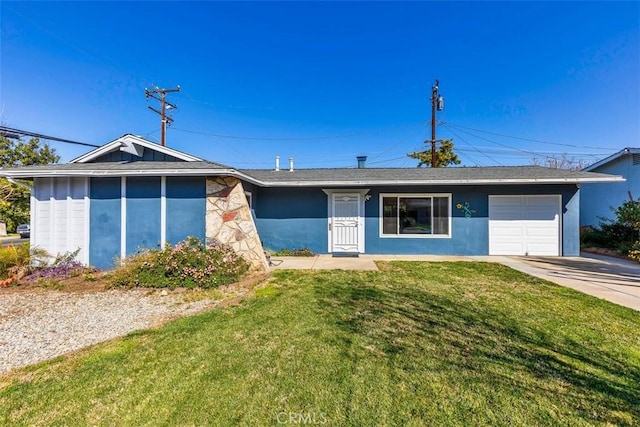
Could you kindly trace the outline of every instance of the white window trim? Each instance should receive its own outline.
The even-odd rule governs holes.
[[[403,239],[435,239],[452,238],[452,193],[379,193],[379,237],[385,239],[394,239],[398,238]],[[448,197],[448,234],[383,234],[383,197],[409,198],[432,197]]]

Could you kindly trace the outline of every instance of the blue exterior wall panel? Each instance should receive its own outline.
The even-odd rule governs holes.
[[[580,239],[579,235],[580,219],[580,209],[579,209],[581,193],[579,189],[575,189],[572,191],[565,191],[562,196],[562,220],[563,224],[562,235],[562,251],[561,255],[566,256],[580,256]]]
[[[371,199],[365,203],[365,252],[375,254],[393,254],[484,255],[488,254],[488,195],[462,187],[384,187],[380,188],[372,188],[370,192]],[[418,238],[396,237],[380,237],[380,193],[408,193],[451,194],[452,202],[451,237]],[[476,211],[471,218],[465,218],[463,212],[455,207],[459,203],[463,204],[467,201],[471,208]]]
[[[126,254],[129,255],[136,253],[142,248],[159,248],[161,244],[161,220],[160,216],[161,208],[161,185],[159,177],[129,177],[126,181]]]
[[[529,195],[560,194],[562,198],[562,241],[561,254],[567,256],[579,256],[579,191],[575,185],[496,185],[492,186],[455,186],[369,187],[370,200],[365,202],[365,253],[376,254],[438,254],[461,255],[488,255],[489,241],[489,222],[488,209],[489,195]],[[254,202],[258,232],[266,249],[274,249],[307,247],[317,253],[328,253],[328,196],[319,188],[295,189],[278,189],[260,188]],[[451,194],[451,237],[426,238],[380,237],[380,193],[427,193],[431,194],[446,193]],[[471,217],[466,218],[463,211],[455,206],[466,202],[474,212]]]
[[[593,170],[593,172],[619,175],[626,178],[626,182],[605,183],[595,184],[582,184],[581,189],[580,212],[580,226],[598,226],[603,219],[615,220],[614,209],[622,205],[625,201],[629,200],[629,191],[636,201],[640,196],[640,164],[633,165],[632,155],[630,154],[618,158]]]
[[[190,235],[199,238],[203,243],[205,239],[206,194],[206,181],[204,177],[168,177],[166,180],[166,212],[167,217],[166,221],[167,225],[166,236],[168,242],[173,246]]]
[[[253,188],[254,210],[256,217],[256,226],[264,248],[272,250],[289,249],[306,247],[315,253],[327,253],[328,230],[327,225],[327,195],[318,188],[258,188]]]
[[[120,255],[121,235],[121,178],[91,178],[90,183],[90,234],[89,263],[97,268],[106,269],[114,268],[114,259]]]

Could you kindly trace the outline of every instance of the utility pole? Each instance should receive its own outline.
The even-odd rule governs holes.
[[[149,109],[160,115],[161,119],[161,145],[165,147],[166,131],[166,126],[171,124],[174,119],[166,115],[166,109],[176,109],[177,106],[166,101],[166,93],[179,92],[181,89],[179,85],[173,89],[161,89],[156,86],[152,91],[145,88],[146,99],[153,98],[160,102],[160,111],[148,105]]]
[[[439,80],[435,79],[435,85],[432,86],[432,95],[431,100],[432,106],[431,131],[431,167],[433,168],[437,167],[436,156],[436,110],[440,111],[444,110],[444,99],[439,93]]]

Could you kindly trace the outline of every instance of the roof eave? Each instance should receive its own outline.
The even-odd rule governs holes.
[[[640,148],[627,147],[610,156],[609,156],[581,170],[585,172],[590,172],[623,156],[636,154],[640,154]]]
[[[119,138],[80,156],[70,161],[69,163],[87,163],[107,153],[118,150],[129,145],[138,145],[179,159],[185,161],[202,161],[202,159],[180,151],[148,141],[143,138],[130,134],[126,134]]]
[[[561,179],[557,178],[537,179],[491,179],[447,180],[357,180],[345,181],[346,180],[335,181],[262,181],[264,187],[309,187],[332,186],[342,187],[349,186],[359,186],[374,185],[378,186],[389,185],[495,185],[524,184],[572,184],[593,183],[616,182],[623,182],[627,180],[619,176],[612,176],[610,177],[584,178],[565,178]]]
[[[405,180],[407,179],[389,180],[365,179],[361,180],[306,180],[278,181],[262,180],[231,168],[221,168],[199,169],[191,168],[149,169],[140,168],[125,170],[54,170],[50,169],[41,171],[27,170],[4,171],[0,169],[0,176],[16,179],[25,179],[55,177],[92,177],[153,176],[233,176],[262,187],[310,187],[333,186],[337,187],[374,185],[378,186],[401,185],[499,185],[522,184],[567,184],[625,182],[625,178],[616,175],[589,177],[559,178],[542,178],[492,179],[488,178],[478,179]]]
[[[173,169],[148,169],[114,170],[63,170],[29,171],[27,170],[10,173],[0,170],[0,177],[5,177],[11,179],[24,179],[45,178],[58,177],[56,178],[71,177],[113,177],[146,176],[233,176],[246,181],[259,185],[263,185],[262,182],[250,176],[233,169],[222,169],[218,168],[206,169],[185,169],[175,168]]]

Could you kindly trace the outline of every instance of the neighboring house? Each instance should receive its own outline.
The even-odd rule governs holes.
[[[357,168],[313,169],[294,170],[292,161],[285,170],[242,170],[211,162],[130,135],[126,135],[65,164],[24,167],[0,170],[0,176],[34,179],[31,204],[31,243],[54,254],[79,249],[78,259],[101,268],[111,267],[115,259],[134,253],[141,248],[158,247],[164,242],[174,244],[190,235],[212,242],[229,243],[257,268],[267,268],[262,248],[274,249],[307,247],[314,252],[353,255],[361,253],[383,254],[529,255],[579,256],[579,186],[588,183],[614,183],[623,179],[612,175],[529,166],[510,167],[394,168],[366,168],[362,157]]]
[[[581,186],[580,226],[597,226],[604,219],[615,220],[614,210],[620,206],[632,196],[634,200],[640,199],[640,148],[626,148],[606,158],[587,167],[583,171],[619,175],[627,180],[604,186],[591,184],[585,184]]]

